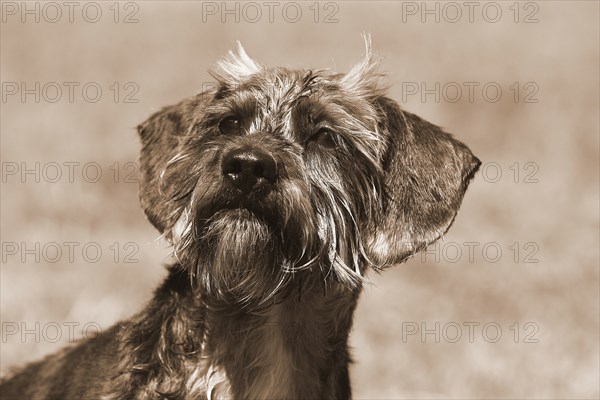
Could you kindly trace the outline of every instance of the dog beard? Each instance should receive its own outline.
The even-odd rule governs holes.
[[[249,210],[241,209],[221,210],[205,222],[197,245],[199,250],[196,266],[199,281],[203,289],[211,296],[229,302],[244,304],[261,304],[270,298],[285,285],[288,276],[285,272],[285,266],[291,262],[283,253],[281,240],[269,223]]]

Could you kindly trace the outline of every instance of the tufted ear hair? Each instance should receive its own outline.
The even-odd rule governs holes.
[[[412,114],[402,111],[396,102],[386,97],[381,97],[376,101],[377,107],[380,111],[381,131],[388,139],[388,146],[383,164],[385,193],[382,210],[369,233],[366,248],[368,256],[376,267],[384,267],[402,262],[438,239],[448,230],[455,218],[468,185],[479,167],[480,162],[465,145],[438,127]]]
[[[220,84],[235,88],[238,85],[249,76],[260,73],[263,69],[263,67],[250,57],[242,46],[241,42],[237,41],[235,50],[230,50],[227,55],[218,61],[213,69],[209,72]]]
[[[174,201],[175,194],[171,188],[175,182],[171,182],[173,174],[167,177],[164,176],[167,166],[177,160],[180,155],[182,143],[190,138],[189,132],[195,122],[195,111],[202,108],[202,104],[210,95],[206,92],[183,101],[178,104],[166,107],[155,113],[137,127],[142,146],[139,159],[140,169],[140,180],[139,195],[141,204],[147,217],[154,227],[162,233],[172,222],[176,205]]]

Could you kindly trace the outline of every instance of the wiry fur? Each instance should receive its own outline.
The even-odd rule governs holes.
[[[251,399],[349,398],[351,394],[348,372],[350,359],[347,344],[353,313],[367,268],[380,269],[403,261],[443,235],[454,220],[466,188],[479,164],[468,148],[435,126],[401,110],[386,94],[367,38],[365,59],[345,75],[323,70],[294,70],[262,67],[247,55],[241,46],[219,63],[213,73],[220,85],[155,114],[138,128],[142,142],[140,200],[149,220],[173,245],[174,262],[167,278],[145,310],[92,341],[74,347],[59,355],[28,367],[2,385],[3,398],[17,395],[31,398],[174,399],[234,398]],[[277,177],[270,184],[245,192],[226,181],[222,167],[226,156],[240,149],[257,149],[273,158]],[[240,121],[240,134],[225,134],[219,130],[220,122],[233,115]],[[327,129],[327,142],[316,140],[321,129]]]

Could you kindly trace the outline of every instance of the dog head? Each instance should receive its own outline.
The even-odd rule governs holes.
[[[173,244],[175,255],[204,293],[229,302],[244,304],[260,304],[287,289],[294,280],[329,282],[352,290],[359,288],[366,267],[381,268],[402,262],[443,235],[453,222],[468,184],[480,164],[467,147],[437,127],[405,111],[387,97],[367,40],[367,56],[346,75],[323,70],[295,70],[263,67],[250,58],[241,46],[218,63],[213,75],[218,83],[214,88],[155,113],[138,128],[142,143],[140,199],[149,221]]]

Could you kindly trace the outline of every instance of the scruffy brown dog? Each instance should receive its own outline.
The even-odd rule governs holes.
[[[24,368],[2,384],[2,399],[39,399],[347,399],[351,397],[348,369],[350,359],[347,344],[353,314],[367,268],[380,269],[402,262],[442,236],[452,224],[468,185],[480,163],[466,146],[432,124],[404,111],[387,96],[367,41],[367,56],[346,75],[323,70],[295,70],[263,67],[251,59],[240,46],[219,62],[213,74],[219,85],[154,114],[138,128],[142,143],[140,201],[150,221],[173,245],[175,262],[169,267],[169,275],[145,310],[102,334]]]

